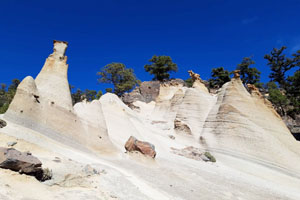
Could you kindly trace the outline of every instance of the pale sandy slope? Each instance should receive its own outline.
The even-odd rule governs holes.
[[[89,151],[84,150],[80,145],[75,148],[67,143],[63,144],[61,141],[50,138],[42,132],[38,132],[13,123],[8,120],[8,126],[1,130],[1,146],[5,146],[8,141],[18,140],[16,148],[23,151],[29,150],[41,160],[45,166],[53,170],[54,180],[42,183],[30,177],[5,170],[0,170],[0,194],[2,199],[36,199],[139,199],[229,199],[300,199],[299,190],[300,182],[299,175],[296,169],[292,171],[287,168],[279,168],[275,165],[258,157],[251,159],[250,155],[245,155],[240,152],[227,151],[223,145],[215,152],[211,144],[212,151],[217,159],[217,163],[208,163],[190,159],[171,153],[171,147],[182,148],[189,146],[204,148],[194,136],[176,134],[167,118],[161,118],[161,124],[151,114],[155,108],[154,103],[147,104],[136,102],[141,108],[140,112],[131,110],[126,106],[113,94],[106,94],[100,100],[89,103],[82,103],[75,106],[78,113],[85,107],[89,107],[94,111],[100,104],[103,111],[109,137],[113,146],[117,148],[119,153],[98,155]],[[156,146],[157,156],[154,161],[137,154],[125,154],[123,146],[130,135],[135,135],[138,139],[150,142]],[[87,163],[100,171],[99,175],[88,176],[84,170]],[[54,157],[59,157],[62,161],[57,164]],[[80,116],[92,114],[81,111]],[[175,140],[170,139],[168,135],[175,135]],[[189,92],[185,101],[191,98]],[[193,113],[186,112],[192,118]],[[228,143],[232,148],[234,143]],[[177,106],[178,110],[184,109]],[[285,160],[279,162],[284,164]]]
[[[40,137],[43,148],[26,142],[19,139],[16,148],[24,151],[29,150],[43,161],[44,165],[52,169],[55,176],[53,181],[41,183],[32,178],[5,170],[1,170],[0,188],[0,194],[8,199],[108,199],[117,197],[117,199],[299,199],[298,187],[300,183],[299,179],[292,177],[258,164],[222,155],[216,154],[218,162],[214,164],[189,159],[161,151],[162,148],[158,148],[158,157],[153,161],[137,155],[132,156],[124,154],[113,157],[100,157],[89,154],[83,153],[44,138]],[[163,145],[172,146],[177,146],[184,145],[183,139],[177,145],[176,141],[182,138],[176,138],[175,141],[169,139],[160,134],[154,133],[153,137],[149,137],[152,141],[161,140]],[[94,175],[86,178],[86,174],[81,172],[87,163],[100,171],[100,175]],[[4,146],[6,141],[11,141],[16,139],[1,134],[1,145]],[[18,131],[22,130],[25,134],[38,134],[28,130],[16,127]],[[72,174],[73,178],[62,181],[67,174]],[[61,163],[54,162],[56,156],[61,158]],[[191,140],[188,145],[193,143]]]

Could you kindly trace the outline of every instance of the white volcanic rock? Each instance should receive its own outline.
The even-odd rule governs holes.
[[[188,125],[192,132],[192,134],[196,140],[198,140],[202,131],[203,126],[208,115],[210,111],[214,105],[216,101],[216,97],[213,96],[207,92],[202,90],[199,93],[199,90],[195,88],[188,88],[185,93],[184,97],[177,111],[176,116],[176,120],[178,120]]]
[[[61,107],[66,108],[64,109],[72,110],[72,103],[69,86],[67,75],[68,68],[67,61],[67,56],[66,58],[65,53],[67,46],[67,42],[54,41],[54,52],[47,58],[45,63],[41,71],[38,75],[35,80],[37,87],[43,97],[48,100],[53,102]]]
[[[20,83],[15,96],[3,118],[8,121],[30,128],[64,144],[71,146],[74,148],[78,148],[100,152],[113,152],[114,148],[109,140],[100,102],[95,102],[87,104],[81,103],[76,106],[76,110],[73,109],[67,76],[67,71],[68,67],[64,53],[67,43],[54,41],[54,53],[48,57],[43,68],[35,80],[31,77],[27,77]]]
[[[270,106],[270,104],[260,97],[257,93],[249,94],[246,90],[239,78],[233,78],[230,82],[226,83],[218,95],[218,99],[216,105],[214,105],[207,118],[201,134],[201,141],[206,147],[245,157],[253,158],[274,164],[287,169],[299,171],[300,167],[299,159],[300,153],[300,145],[291,134],[282,120]]]
[[[43,200],[88,199],[94,200],[105,199],[156,200],[241,199],[258,200],[262,199],[295,200],[300,199],[300,168],[299,143],[291,135],[285,125],[269,103],[253,88],[249,87],[251,95],[237,77],[224,85],[217,95],[209,94],[198,74],[193,74],[196,79],[192,88],[186,88],[180,80],[161,84],[157,100],[149,103],[138,101],[132,103],[139,110],[132,110],[121,101],[116,95],[108,93],[93,102],[82,102],[72,106],[67,81],[67,67],[65,54],[66,42],[55,42],[54,52],[47,60],[41,72],[35,80],[31,77],[26,77],[19,86],[14,99],[5,115],[0,115],[0,119],[4,119],[8,125],[0,129],[0,147],[6,146],[8,142],[16,141],[14,148],[22,152],[30,151],[48,168],[53,171],[53,179],[42,183],[33,178],[0,168],[0,199],[11,200],[39,199]],[[130,135],[153,144],[157,153],[155,160],[138,153],[125,153],[124,146]],[[199,155],[208,150],[216,159],[216,163],[204,162]],[[191,135],[175,130],[175,125],[187,127]],[[86,170],[87,164],[89,169],[98,173],[91,173]],[[180,155],[174,154],[174,149],[178,149]],[[115,152],[108,155],[104,152]]]

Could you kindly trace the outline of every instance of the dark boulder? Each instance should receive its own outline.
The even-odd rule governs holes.
[[[21,152],[13,148],[4,148],[0,147],[0,168],[9,169],[20,173],[23,174],[34,176],[39,180],[41,180],[43,176],[43,172],[42,165],[41,161],[37,158],[31,155],[31,153],[27,152]]]
[[[138,151],[145,155],[150,156],[150,157],[155,158],[156,155],[155,146],[147,142],[140,141],[135,138],[136,137],[131,136],[128,140],[125,145],[125,149],[130,152],[134,151]]]
[[[4,120],[0,119],[0,128],[2,128],[6,126],[7,124]]]

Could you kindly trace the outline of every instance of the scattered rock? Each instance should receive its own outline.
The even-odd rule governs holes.
[[[216,159],[208,152],[203,152],[201,149],[193,147],[194,146],[190,146],[183,149],[178,149],[171,147],[172,153],[192,159],[197,160],[202,160],[206,162],[210,161],[211,162],[216,162]]]
[[[87,175],[90,176],[98,174],[100,174],[100,172],[96,169],[89,165],[86,165],[83,169],[82,171]]]
[[[188,125],[177,119],[175,119],[174,122],[174,128],[177,133],[184,133],[190,135],[192,134],[191,131],[190,127]]]
[[[52,179],[53,173],[51,172],[53,171],[47,168],[45,168],[44,170],[43,168],[43,173],[42,174],[39,178],[38,180],[42,181],[42,182]]]
[[[131,92],[129,93],[125,93],[121,98],[124,103],[128,105],[132,105],[132,103],[136,101],[140,101],[148,103],[155,100],[159,93],[160,87],[160,82],[158,81],[147,81],[143,82]]]
[[[6,121],[5,121],[1,119],[0,120],[0,128],[2,128],[6,126],[7,125]]]
[[[55,157],[53,161],[59,163],[61,163],[61,159],[59,157]]]
[[[31,155],[31,153],[27,152],[21,152],[13,148],[6,148],[0,147],[0,168],[9,169],[20,173],[23,174],[34,176],[39,180],[43,181],[44,178],[43,178],[45,171],[43,171],[41,161],[37,158]]]
[[[7,142],[7,146],[10,147],[12,147],[18,143],[15,141],[11,141],[13,142]]]
[[[138,151],[145,155],[149,156],[153,158],[155,158],[156,155],[155,146],[147,142],[140,141],[135,138],[136,137],[131,136],[126,143],[125,146],[126,151],[132,152],[133,151]]]
[[[168,135],[170,139],[175,140],[175,136],[172,135]]]

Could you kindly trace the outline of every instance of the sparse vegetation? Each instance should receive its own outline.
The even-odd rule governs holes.
[[[177,72],[178,69],[177,64],[173,63],[173,62],[170,56],[158,56],[155,55],[148,61],[152,63],[153,64],[148,64],[144,66],[146,72],[148,72],[152,75],[154,75],[153,81],[154,80],[162,81],[166,80],[169,80],[170,78],[170,72]]]
[[[209,152],[205,152],[204,155],[212,162],[216,162],[216,160],[214,156],[210,154],[212,153]]]
[[[126,68],[125,64],[119,63],[111,63],[102,68],[97,74],[99,77],[98,81],[100,82],[98,83],[109,83],[114,85],[114,93],[119,96],[120,96],[126,92],[128,92],[134,88],[135,86],[139,84],[139,80],[136,77],[132,68]]]
[[[230,72],[222,67],[217,67],[219,68],[213,68],[211,74],[212,79],[209,79],[209,84],[210,88],[218,88],[222,87],[223,84],[230,81]]]
[[[13,79],[11,83],[8,88],[7,88],[6,84],[0,84],[1,85],[0,92],[0,114],[1,114],[5,113],[9,106],[9,105],[13,99],[17,88],[20,83],[21,82],[17,79]]]

